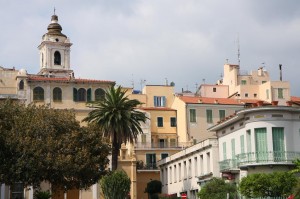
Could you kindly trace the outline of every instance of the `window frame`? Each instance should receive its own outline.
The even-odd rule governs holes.
[[[54,102],[61,102],[62,100],[62,89],[58,87],[55,87],[52,92],[53,92],[53,94],[52,98]]]
[[[177,126],[177,122],[176,117],[170,117],[170,126],[172,127],[176,127]]]
[[[196,123],[197,122],[197,118],[196,120],[197,117],[196,116],[196,109],[189,109],[189,121],[192,123]]]
[[[163,117],[159,117],[161,116],[157,117],[157,127],[163,127]]]
[[[42,87],[38,86],[34,88],[33,91],[33,101],[44,101],[44,89]]]
[[[206,109],[206,120],[208,124],[209,122],[209,124],[213,123],[213,116],[212,109]]]

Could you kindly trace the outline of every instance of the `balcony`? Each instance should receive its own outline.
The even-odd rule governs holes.
[[[146,165],[143,161],[139,160],[141,161],[137,161],[136,168],[138,170],[159,170],[156,164],[157,163],[146,163]]]
[[[220,171],[230,171],[239,169],[244,168],[249,166],[268,165],[293,165],[293,161],[296,159],[300,159],[300,152],[278,151],[269,151],[267,152],[257,152],[245,153],[236,155],[236,159],[229,159],[222,161],[219,162],[220,167]]]
[[[177,148],[175,149],[185,148],[190,146],[194,143],[188,142],[153,142],[155,143],[147,142],[138,142],[134,144],[135,149],[143,149],[160,148]]]
[[[253,165],[273,165],[277,164],[286,165],[292,165],[294,160],[298,158],[300,158],[300,152],[280,151],[270,151],[266,152],[255,152],[240,154],[236,156],[238,161],[238,166],[240,167],[244,167]]]
[[[220,171],[227,171],[238,170],[237,161],[236,159],[228,159],[223,161],[222,160],[219,164],[220,168]]]

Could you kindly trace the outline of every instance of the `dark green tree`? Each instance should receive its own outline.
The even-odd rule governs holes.
[[[158,194],[161,193],[162,189],[162,185],[161,181],[155,180],[151,180],[151,181],[147,183],[147,186],[145,190],[145,193],[148,193],[150,199],[158,199]]]
[[[265,197],[287,197],[292,194],[294,188],[297,182],[296,178],[292,173],[288,172],[274,172],[269,174],[265,173],[260,173],[248,175],[247,177],[242,178],[239,188],[242,195],[243,195],[250,198]]]
[[[25,186],[32,185],[37,188],[42,181],[48,181],[54,186],[65,189],[78,188],[86,188],[97,182],[104,173],[104,169],[109,162],[107,156],[110,151],[110,147],[101,139],[102,135],[94,127],[80,127],[79,122],[76,121],[74,112],[66,110],[51,109],[46,106],[39,106],[31,105],[27,106],[9,100],[4,102],[0,102],[0,136],[1,148],[0,155],[2,162],[0,165],[0,182],[11,185],[17,182],[22,182]]]
[[[198,194],[198,196],[202,199],[223,199],[227,197],[227,194],[229,194],[229,198],[232,199],[234,198],[237,192],[237,189],[235,184],[227,183],[222,179],[220,178],[214,178],[211,180],[201,188],[201,190]]]
[[[122,170],[117,170],[112,172],[111,172],[102,178],[100,182],[100,185],[104,195],[105,199],[123,199],[127,197],[130,192],[131,181],[127,174]]]
[[[83,121],[91,123],[96,123],[103,134],[103,136],[111,140],[112,144],[112,169],[113,171],[117,169],[118,161],[117,163],[119,151],[122,143],[133,143],[137,138],[138,134],[143,133],[141,126],[141,122],[145,122],[147,118],[144,113],[140,112],[136,108],[143,103],[137,100],[130,100],[126,95],[126,90],[122,90],[120,86],[116,88],[112,87],[106,91],[105,98],[99,101],[96,101],[93,106],[95,109],[91,111],[87,117]]]

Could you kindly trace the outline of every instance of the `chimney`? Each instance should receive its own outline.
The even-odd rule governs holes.
[[[282,81],[282,64],[279,64],[280,76],[280,81]]]

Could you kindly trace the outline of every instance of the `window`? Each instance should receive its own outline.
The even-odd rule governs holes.
[[[257,96],[256,92],[254,95],[254,98],[258,97]]]
[[[266,83],[266,81],[262,81],[262,84]]]
[[[101,100],[105,98],[105,91],[103,89],[99,88],[95,90],[95,101],[97,101]]]
[[[169,170],[169,180],[171,184],[172,182],[172,167],[170,165]]]
[[[248,97],[248,93],[245,93],[245,97]]]
[[[176,122],[176,118],[175,117],[171,117],[170,120],[171,127],[176,127],[177,126]]]
[[[44,89],[40,87],[35,87],[33,90],[33,100],[36,101],[43,101],[44,99]]]
[[[54,57],[54,65],[61,65],[61,56],[60,52],[56,51],[55,50]]]
[[[150,154],[146,154],[146,168],[151,169],[155,169],[156,167],[156,154],[154,153],[148,153]]]
[[[255,147],[257,155],[257,157],[256,157],[258,162],[261,161],[265,161],[268,159],[267,155],[268,157],[267,150],[268,152],[267,141],[267,135],[266,128],[255,128]]]
[[[210,161],[210,153],[209,152],[206,154],[207,158],[207,172],[208,174],[211,170]]]
[[[219,119],[221,120],[225,119],[225,110],[219,110]]]
[[[192,177],[192,162],[190,158],[188,161],[188,176],[189,178]]]
[[[157,127],[163,127],[163,117],[157,117]]]
[[[79,102],[85,102],[86,100],[86,90],[84,88],[80,88],[79,90],[78,88],[78,94],[77,98]]]
[[[241,152],[241,154],[245,153],[244,139],[244,135],[241,135],[240,138]]]
[[[184,169],[183,167],[184,175],[184,179],[188,178],[187,177],[187,164],[185,160],[184,163]]]
[[[176,145],[176,139],[170,139],[170,147],[175,147]]]
[[[154,96],[154,106],[157,107],[165,107],[166,105],[166,97],[164,96]]]
[[[214,86],[213,91],[214,92],[216,92],[216,88]]]
[[[269,99],[269,89],[267,89],[266,92],[266,98]]]
[[[24,81],[22,79],[19,83],[19,90],[24,90]]]
[[[180,182],[182,177],[181,174],[182,170],[181,167],[181,163],[179,163],[178,166],[178,178]]]
[[[62,91],[59,87],[55,87],[53,90],[53,101],[62,101]]]
[[[231,139],[231,149],[232,155],[232,159],[235,159],[235,139]]]
[[[146,136],[147,135],[143,134],[141,136],[142,143],[146,143]]]
[[[278,88],[278,97],[279,99],[283,99],[283,89],[282,88]]]
[[[14,183],[11,187],[11,198],[16,199],[23,199],[24,197],[24,184],[22,183]]]
[[[224,142],[223,145],[223,160],[226,160],[227,159],[226,146],[226,142]]]
[[[163,159],[167,157],[168,157],[168,153],[161,153],[161,159]]]
[[[241,85],[246,85],[247,83],[247,81],[245,80],[241,80]]]
[[[189,110],[190,114],[190,122],[196,122],[196,110],[195,109],[191,109]]]
[[[174,182],[177,182],[177,168],[175,164],[174,167]]]
[[[194,171],[195,169],[194,173],[195,171],[195,176],[198,176],[198,162],[197,157],[194,157]]]
[[[207,110],[206,111],[207,123],[212,123],[213,122],[212,115],[212,110],[209,109]]]
[[[204,155],[200,155],[200,175],[203,175],[204,173],[204,167],[203,169],[204,166],[203,161],[204,163],[203,156]]]
[[[283,161],[285,156],[283,152],[285,151],[284,136],[284,128],[282,127],[272,127],[272,137],[273,145],[274,161]]]
[[[247,130],[246,133],[247,147],[247,153],[251,153],[252,152],[252,148],[251,144],[252,146],[251,141],[251,130]]]

